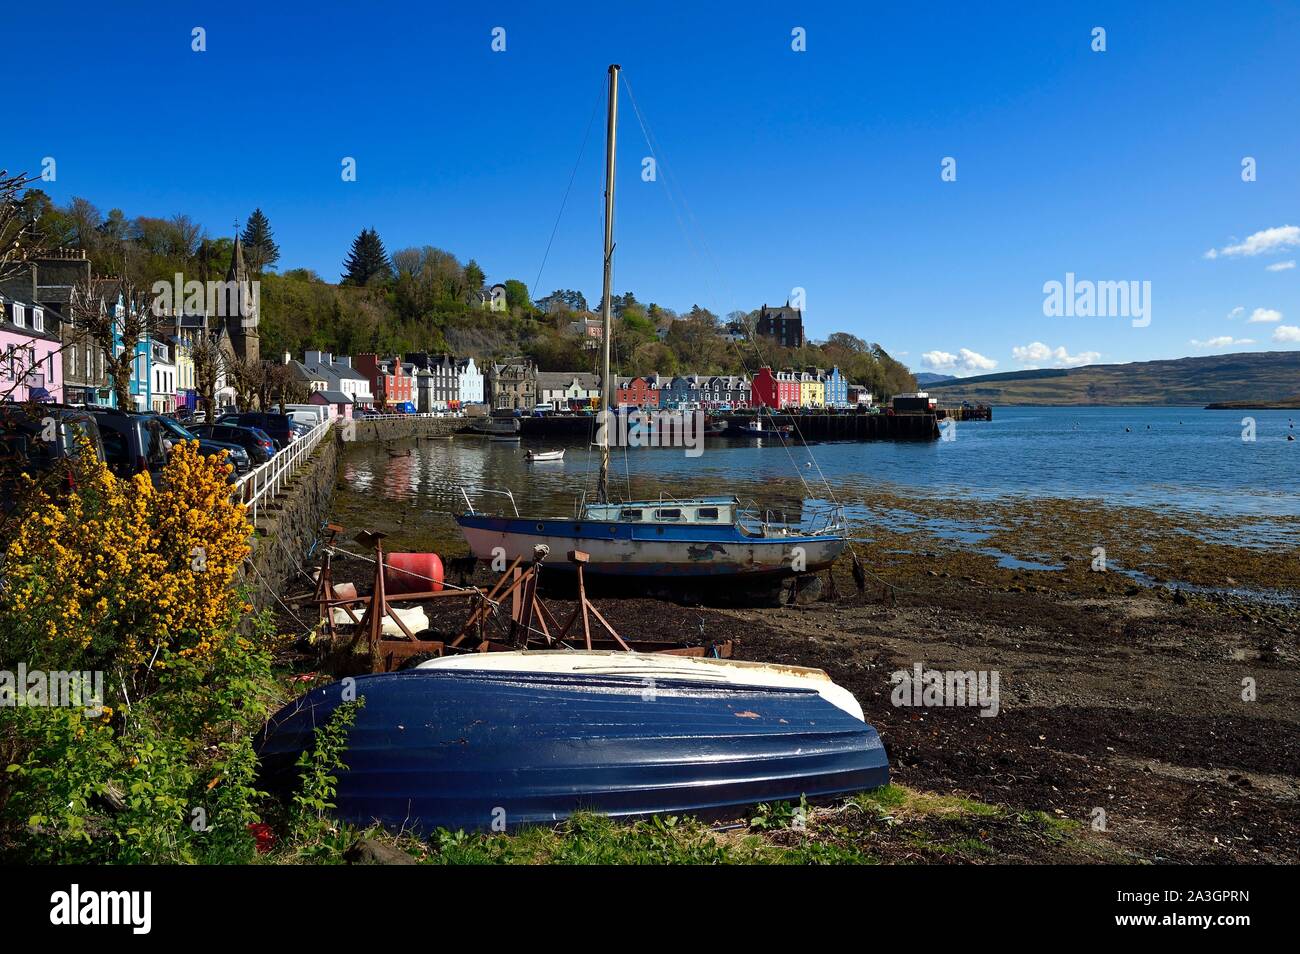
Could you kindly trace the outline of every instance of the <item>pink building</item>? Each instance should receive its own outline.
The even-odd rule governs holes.
[[[63,401],[63,388],[61,345],[57,315],[40,306],[5,296],[0,297],[0,400],[25,401]]]
[[[310,404],[327,407],[330,420],[352,420],[353,402],[347,395],[339,391],[322,390],[312,392],[307,400]]]

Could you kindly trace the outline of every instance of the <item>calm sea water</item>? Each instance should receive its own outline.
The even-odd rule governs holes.
[[[1222,515],[1300,517],[1300,411],[1213,411],[1191,408],[998,408],[993,421],[959,423],[954,440],[919,443],[872,442],[801,445],[797,442],[708,440],[701,456],[689,459],[680,449],[660,448],[615,451],[616,485],[621,496],[714,492],[799,508],[799,498],[824,499],[831,495],[861,516],[859,504],[879,489],[915,494],[1094,498],[1121,505],[1182,509]],[[459,436],[450,441],[425,441],[413,447],[410,456],[390,456],[406,447],[359,446],[348,451],[344,478],[354,490],[437,512],[453,512],[463,507],[457,484],[510,488],[523,509],[571,513],[575,494],[594,488],[598,457],[593,448],[569,443],[563,463],[529,464],[523,452],[537,443],[511,444]],[[1243,442],[1243,417],[1255,420],[1256,440]]]

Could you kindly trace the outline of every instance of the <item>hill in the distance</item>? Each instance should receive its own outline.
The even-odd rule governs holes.
[[[914,375],[919,387],[926,388],[940,383],[954,380],[952,375],[929,372],[915,372]]]
[[[957,379],[927,386],[942,405],[965,401],[993,404],[1074,405],[1204,405],[1217,402],[1300,403],[1300,351],[1231,354],[1083,367],[998,373]]]

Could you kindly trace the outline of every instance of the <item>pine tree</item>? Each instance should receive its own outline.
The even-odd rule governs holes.
[[[352,245],[348,257],[345,261],[345,272],[342,278],[345,285],[366,286],[376,277],[391,278],[392,268],[388,255],[380,238],[375,229],[363,229]]]
[[[464,267],[463,272],[470,302],[477,302],[482,292],[485,279],[485,273],[475,260],[471,259]]]
[[[273,239],[273,234],[267,216],[258,208],[251,215],[241,236],[247,263],[253,271],[260,274],[264,268],[273,266],[278,260],[280,256],[279,248]]]

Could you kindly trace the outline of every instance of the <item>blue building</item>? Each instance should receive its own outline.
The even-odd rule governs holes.
[[[821,374],[825,390],[824,402],[826,407],[848,407],[848,382],[836,365],[830,372]]]

